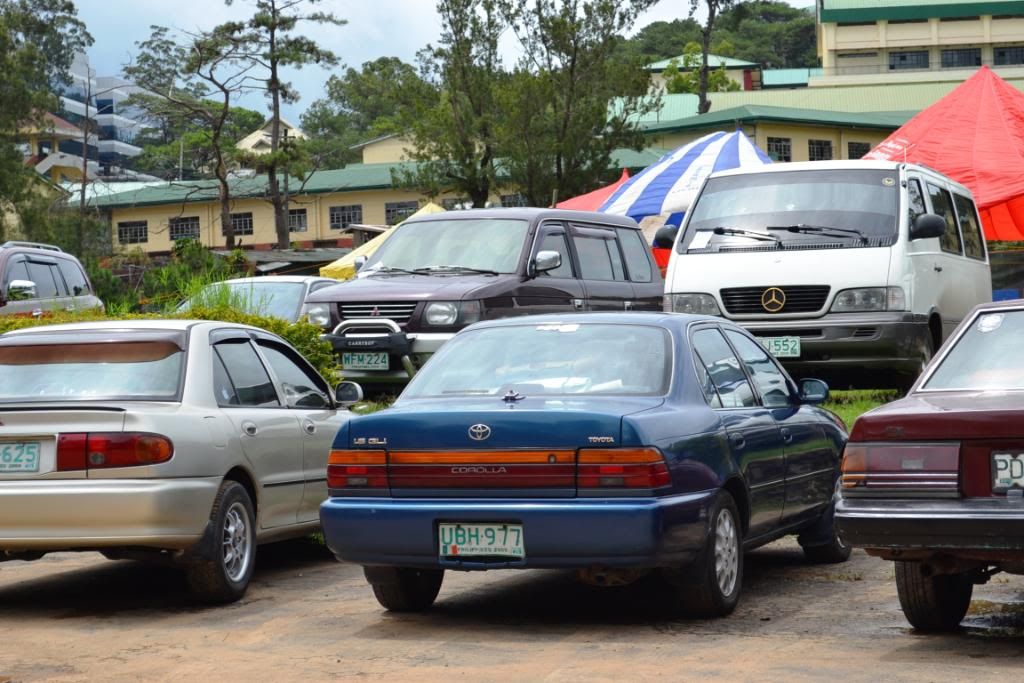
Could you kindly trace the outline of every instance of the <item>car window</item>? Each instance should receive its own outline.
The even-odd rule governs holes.
[[[694,365],[700,386],[709,405],[714,408],[723,408],[721,400],[716,390],[706,367],[700,357],[695,354],[695,361]]]
[[[329,407],[331,402],[325,386],[320,378],[314,376],[312,372],[302,367],[291,355],[277,344],[261,340],[257,343],[280,384],[288,407],[301,408],[322,408]]]
[[[761,346],[741,333],[729,330],[726,335],[739,355],[761,396],[763,404],[768,407],[782,407],[791,405],[790,389],[785,377]]]
[[[618,229],[619,240],[623,251],[630,280],[634,282],[652,282],[652,270],[647,248],[639,231],[630,229]]]
[[[61,259],[58,263],[60,271],[68,288],[69,293],[73,296],[84,296],[89,294],[91,290],[86,276],[80,266],[76,263],[69,260]]]
[[[7,294],[10,284],[15,280],[29,280],[29,275],[24,257],[12,257],[7,264],[4,280],[4,294]]]
[[[962,245],[957,223],[957,218],[954,212],[949,191],[928,182],[929,197],[931,201],[933,212],[943,217],[946,222],[946,231],[940,239],[940,243],[942,251],[955,254],[962,254]]]
[[[1002,311],[980,312],[963,332],[932,372],[922,389],[927,390],[1015,391],[1024,390],[1024,356],[1019,351],[1024,334],[1024,310],[1008,310]],[[1016,402],[1019,398],[1007,399]]]
[[[27,264],[29,275],[29,279],[36,284],[37,298],[46,299],[64,295],[63,289],[63,283],[58,272],[55,264],[51,264],[29,260]]]
[[[267,407],[280,405],[274,386],[267,372],[255,351],[249,342],[232,340],[216,344],[215,349],[225,368],[237,395],[238,406],[262,406]]]
[[[214,352],[212,355],[213,359],[213,371],[214,391],[218,405],[223,406],[232,406],[240,404],[237,393],[224,365],[218,353]]]
[[[581,277],[584,279],[610,281],[624,279],[622,269],[621,258],[618,254],[616,243],[614,239],[605,239],[579,235],[575,235],[573,239],[580,262]],[[612,251],[616,254],[617,265],[613,265]]]
[[[564,232],[548,232],[542,237],[538,246],[537,251],[557,251],[561,256],[561,265],[557,268],[539,273],[539,276],[563,278],[573,278],[572,265],[567,242]]]
[[[913,226],[915,220],[919,216],[927,213],[927,209],[921,188],[920,183],[917,179],[910,179],[908,182],[908,205],[909,221],[908,225]]]
[[[692,339],[693,347],[707,370],[725,408],[752,407],[757,404],[754,393],[739,361],[720,332],[714,329],[703,329],[694,333]]]
[[[969,198],[954,192],[954,201],[963,235],[965,252],[968,257],[981,260],[985,259],[985,249],[984,240],[973,201]]]

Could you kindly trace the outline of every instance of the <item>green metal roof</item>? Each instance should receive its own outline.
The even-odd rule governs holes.
[[[762,70],[762,88],[781,88],[804,87],[808,85],[809,78],[823,75],[823,69],[818,67],[813,68],[800,68],[768,69]]]
[[[708,59],[709,67],[714,68],[718,68],[724,65],[726,69],[736,68],[757,67],[757,63],[737,59],[718,55],[709,54]],[[685,55],[680,55],[673,58],[662,60],[649,64],[645,67],[648,71],[655,72],[660,72],[665,70],[674,59],[681,68],[685,59]]]
[[[1024,14],[1024,7],[1019,0],[993,0],[974,2],[966,2],[955,0],[887,0],[883,3],[876,0],[821,0],[820,21],[824,23],[846,23],[869,22],[881,20],[925,20],[931,18],[964,18],[985,15],[993,15],[998,16]]]
[[[646,133],[663,133],[719,127],[730,124],[769,121],[808,125],[835,126],[889,130],[894,130],[900,127],[914,115],[917,111],[887,112],[840,112],[798,108],[755,105],[747,105],[726,109],[715,110],[706,114],[647,126]]]

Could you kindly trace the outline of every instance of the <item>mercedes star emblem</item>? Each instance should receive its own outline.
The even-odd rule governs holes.
[[[763,291],[761,298],[761,304],[764,310],[770,313],[778,313],[784,308],[786,300],[785,292],[780,287],[771,287]]]
[[[482,441],[488,439],[491,434],[491,428],[485,424],[474,424],[469,428],[468,432],[470,438],[476,441]]]

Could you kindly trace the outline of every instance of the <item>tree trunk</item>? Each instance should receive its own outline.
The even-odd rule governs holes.
[[[708,3],[708,15],[707,22],[702,32],[702,62],[699,77],[699,99],[698,114],[703,114],[709,112],[711,103],[708,98],[708,84],[709,70],[708,59],[715,15],[714,3]]]
[[[280,148],[280,94],[279,67],[276,46],[276,34],[278,18],[276,3],[271,1],[271,19],[269,29],[269,58],[270,70],[269,87],[272,105],[271,138],[271,161],[267,166],[268,188],[273,208],[278,249],[287,249],[290,245],[290,234],[286,209],[287,196],[282,193],[278,175],[278,161],[277,154]]]

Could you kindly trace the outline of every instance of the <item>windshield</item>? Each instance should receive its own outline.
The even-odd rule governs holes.
[[[305,285],[300,282],[270,282],[247,281],[243,282],[226,282],[209,285],[179,306],[179,312],[197,306],[213,307],[228,306],[253,315],[281,318],[290,321],[297,320],[304,297]]]
[[[417,373],[401,397],[411,398],[463,395],[502,396],[511,390],[527,396],[578,395],[663,395],[668,389],[672,360],[668,332],[658,326],[556,323],[509,326],[475,330],[460,334],[444,345],[432,361]]]
[[[981,314],[963,334],[923,386],[923,390],[1024,390],[1024,357],[1019,353],[1024,341],[1024,310]]]
[[[762,250],[871,247],[889,246],[897,240],[900,190],[897,171],[874,169],[767,172],[710,178],[692,208],[685,234],[678,244],[679,253]]]
[[[175,343],[159,341],[155,342],[113,342],[65,344],[15,345],[0,348],[0,374],[5,380],[0,385],[0,402],[29,402],[54,400],[107,399],[130,400],[177,400],[185,354]]]
[[[455,219],[405,223],[397,228],[361,269],[360,274],[391,268],[409,271],[452,268],[491,271],[499,273],[515,273],[524,244],[529,225],[527,221],[507,219]]]

